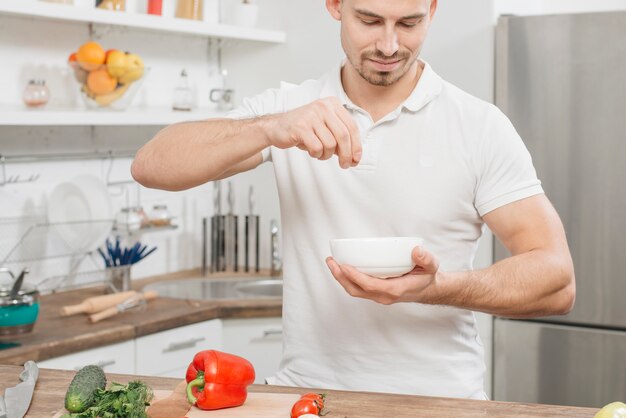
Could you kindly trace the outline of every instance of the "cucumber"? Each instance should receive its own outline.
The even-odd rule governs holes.
[[[75,413],[82,412],[94,404],[95,399],[95,395],[98,389],[104,389],[106,385],[106,377],[101,367],[94,365],[88,365],[79,370],[75,375],[70,384],[67,390],[65,398],[65,408],[70,412]]]

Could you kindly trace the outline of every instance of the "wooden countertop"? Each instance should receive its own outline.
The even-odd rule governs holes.
[[[149,302],[145,307],[138,310],[121,313],[113,317],[94,324],[90,323],[86,314],[63,317],[59,314],[61,306],[77,304],[89,297],[104,294],[104,287],[99,286],[57,293],[41,297],[39,317],[32,332],[24,335],[0,336],[0,343],[15,342],[21,346],[0,350],[0,364],[22,365],[27,360],[39,361],[131,339],[156,332],[217,318],[280,317],[282,312],[282,301],[278,299],[256,299],[212,301],[189,301],[162,297]],[[179,278],[200,277],[200,271],[190,270],[139,280],[133,280],[133,287],[137,290],[152,282]],[[244,275],[233,273],[219,273],[209,277],[220,278]]]
[[[517,417],[538,418],[542,417],[593,418],[598,409],[534,404],[529,404],[428,397],[403,395],[311,389],[264,385],[251,385],[250,392],[296,393],[300,394],[311,391],[327,393],[326,405],[329,412],[327,418],[415,418],[426,417],[430,418],[441,417],[452,418]],[[62,408],[66,389],[75,373],[69,371],[41,369],[30,408],[26,417],[50,417]],[[19,366],[0,366],[0,392],[19,383],[18,375],[24,369]],[[173,389],[180,380],[168,378],[148,377],[138,377],[155,389]],[[125,383],[138,376],[107,374],[108,381]],[[285,411],[285,417],[289,417],[289,411]]]

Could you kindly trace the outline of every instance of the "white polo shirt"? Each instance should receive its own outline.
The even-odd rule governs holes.
[[[333,238],[393,236],[422,236],[425,240],[425,247],[438,258],[444,271],[471,270],[483,224],[481,216],[503,205],[543,192],[526,148],[508,119],[494,106],[471,96],[443,80],[426,63],[423,73],[414,91],[402,105],[375,123],[368,114],[350,101],[342,87],[339,67],[316,80],[269,90],[245,102],[229,116],[243,118],[287,111],[323,97],[336,96],[350,112],[360,129],[364,150],[360,166],[346,170],[340,169],[336,156],[326,161],[316,160],[297,148],[283,150],[271,147],[264,151],[264,160],[273,162],[280,199],[283,233],[284,263],[283,323],[284,327],[283,358],[277,375],[266,377],[269,384],[320,388],[401,393],[483,399],[484,354],[472,311],[452,307],[407,303],[384,305],[350,296],[331,275],[324,261],[330,254],[329,240]]]

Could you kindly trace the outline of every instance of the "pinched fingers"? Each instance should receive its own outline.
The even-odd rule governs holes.
[[[331,132],[337,145],[335,152],[337,154],[339,161],[340,168],[349,168],[352,164],[353,160],[352,153],[352,141],[350,129],[339,116],[339,115],[334,112],[328,115],[327,114],[325,121],[326,125]]]
[[[336,111],[337,116],[348,130],[349,134],[350,148],[350,160],[349,162],[351,166],[356,166],[360,162],[362,154],[362,146],[359,129],[356,123],[351,116],[348,111],[341,106]]]
[[[322,144],[323,150],[322,155],[318,158],[321,160],[326,160],[332,157],[336,152],[337,144],[334,138],[333,134],[326,125],[320,124],[314,128],[314,131],[319,140]]]

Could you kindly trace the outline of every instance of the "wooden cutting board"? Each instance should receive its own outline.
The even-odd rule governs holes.
[[[204,411],[192,406],[186,416],[188,418],[248,418],[252,417],[263,418],[279,418],[283,417],[288,418],[293,405],[301,396],[297,394],[263,393],[249,393],[245,403],[238,407],[209,411]],[[172,391],[168,390],[154,390],[155,400],[162,399],[170,395]],[[64,408],[53,416],[53,418],[58,418],[67,413]]]

